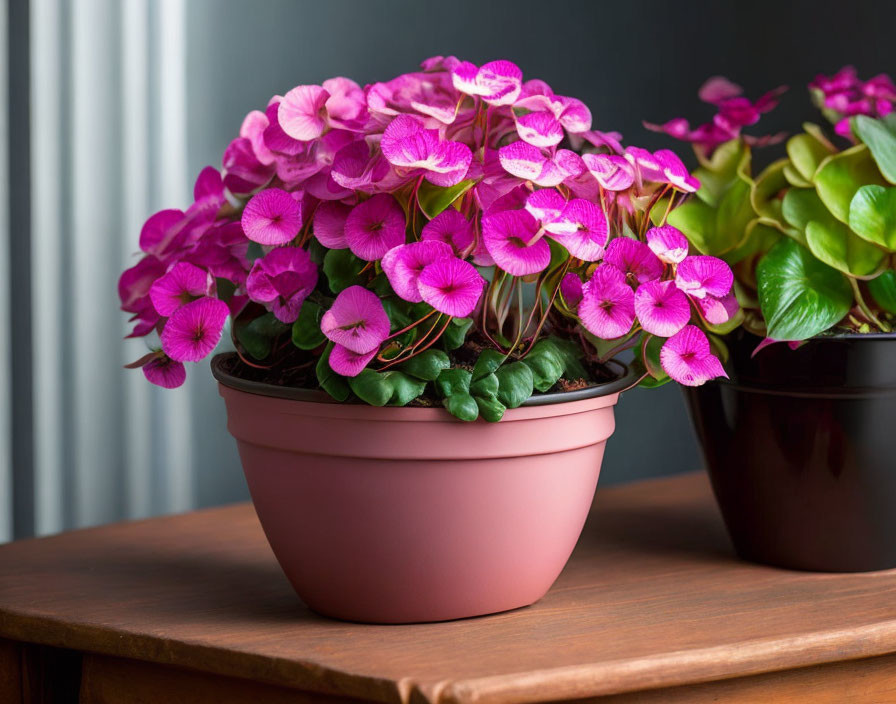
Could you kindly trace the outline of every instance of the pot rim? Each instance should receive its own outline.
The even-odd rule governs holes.
[[[220,383],[229,388],[256,395],[298,401],[344,405],[368,405],[355,401],[341,402],[334,399],[322,390],[282,386],[243,379],[226,371],[222,367],[224,360],[234,357],[236,352],[222,352],[213,357],[210,364],[213,377]],[[615,379],[582,389],[570,391],[535,394],[523,403],[521,407],[552,405],[587,400],[623,392],[636,384],[640,377],[632,368],[615,358],[607,362],[619,368]],[[425,407],[419,410],[432,410]]]

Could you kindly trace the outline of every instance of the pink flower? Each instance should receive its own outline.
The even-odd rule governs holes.
[[[413,113],[425,116],[428,128],[440,125],[449,125],[455,122],[458,103],[461,96],[453,87],[450,74],[444,71],[404,74],[386,83],[375,83],[366,88],[368,108],[374,118],[381,124],[387,124],[395,115]]]
[[[214,278],[205,270],[186,262],[177,262],[169,271],[154,282],[149,293],[153,305],[160,316],[167,317],[174,313],[180,307],[198,297],[210,295],[214,287]]]
[[[381,148],[386,159],[394,166],[411,169],[421,169],[429,182],[441,186],[452,186],[463,180],[469,168],[472,158],[472,152],[465,143],[442,140],[437,129],[425,129],[423,119],[410,115],[399,115],[386,128],[381,143]]]
[[[722,297],[727,295],[731,290],[733,283],[733,274],[729,266],[723,260],[710,256],[697,255],[685,258],[677,267],[675,282],[677,286],[691,297],[701,299],[707,296]]]
[[[330,249],[344,249],[348,247],[345,235],[345,224],[352,207],[336,201],[327,201],[320,204],[315,211],[313,225],[313,234],[320,243]]]
[[[545,111],[529,112],[516,118],[517,132],[522,140],[527,143],[539,148],[555,146],[561,142],[564,136],[564,131],[560,122],[549,112]]]
[[[666,225],[649,229],[646,234],[646,239],[648,247],[659,259],[668,264],[678,264],[687,256],[689,247],[688,240],[678,229],[670,225]]]
[[[638,181],[650,181],[662,183],[667,183],[684,192],[696,192],[699,188],[699,181],[693,178],[679,158],[669,150],[659,150],[652,154],[648,151],[637,147],[628,147],[625,151],[625,158],[636,169],[639,176]]]
[[[285,323],[293,323],[298,317],[304,300],[315,288],[318,278],[317,269],[306,250],[295,247],[282,247],[271,250],[263,257],[256,260],[247,279],[246,288],[251,300],[269,305],[276,318]]]
[[[391,167],[379,149],[371,149],[371,145],[365,140],[357,140],[340,149],[335,155],[331,171],[331,177],[338,184],[346,189],[370,191],[388,176]]]
[[[535,191],[528,196],[525,203],[525,209],[536,219],[544,223],[551,223],[558,219],[563,211],[567,204],[567,199],[556,190],[552,188],[544,188]]]
[[[156,385],[164,388],[171,389],[180,387],[186,381],[186,369],[182,362],[175,361],[163,354],[160,354],[141,367],[147,380]]]
[[[622,191],[631,187],[635,179],[635,174],[632,166],[623,156],[602,154],[585,154],[582,158],[589,171],[595,178],[603,189],[611,191]]]
[[[232,141],[225,151],[222,160],[222,165],[225,172],[223,183],[234,194],[247,194],[268,183],[271,179],[275,172],[275,166],[263,164],[256,156],[250,140],[246,138],[239,138]]]
[[[440,312],[453,317],[466,317],[474,310],[481,296],[485,281],[471,264],[455,257],[437,258],[419,273],[418,286],[422,299]]]
[[[532,93],[520,98],[514,105],[515,112],[523,109],[533,111],[529,114],[539,114],[550,117],[569,133],[574,134],[581,134],[586,133],[591,129],[592,117],[588,108],[578,99],[555,95],[546,85],[539,93]]]
[[[737,313],[739,309],[739,305],[735,294],[732,292],[720,298],[709,295],[703,298],[695,298],[693,299],[700,310],[702,317],[711,325],[722,325],[732,319]]]
[[[421,240],[443,242],[452,246],[454,254],[462,257],[469,249],[475,237],[473,224],[459,212],[450,207],[438,215],[426,224],[421,230]]]
[[[663,368],[670,377],[677,382],[689,386],[699,386],[711,379],[718,377],[728,378],[719,360],[712,355],[708,338],[700,329],[692,325],[688,325],[664,343],[660,353],[660,361]]]
[[[582,282],[578,274],[570,272],[565,275],[561,281],[560,289],[560,293],[568,308],[575,310],[583,298],[583,287]]]
[[[604,339],[615,339],[621,337],[630,331],[635,319],[634,292],[626,282],[624,275],[614,267],[605,264],[598,267],[583,289],[583,297],[578,307],[578,315],[584,327],[595,336]]]
[[[347,217],[344,228],[345,240],[352,252],[357,256],[368,261],[380,260],[391,248],[404,243],[406,223],[404,211],[392,195],[386,194],[377,194],[354,207]]]
[[[246,204],[241,219],[243,230],[248,238],[263,245],[280,245],[288,243],[297,236],[302,226],[302,214],[301,203],[295,200],[291,194],[279,188],[269,188],[258,193]]]
[[[165,324],[161,334],[162,349],[169,358],[178,362],[190,361],[195,362],[205,358],[214,348],[220,339],[229,311],[227,304],[215,298],[203,297],[187,304],[175,311]]]
[[[584,171],[584,164],[579,156],[569,150],[561,149],[552,155],[526,142],[520,140],[502,147],[498,151],[499,159],[502,166],[507,172],[518,178],[530,181],[542,187],[550,187],[557,186],[570,176],[575,176]]]
[[[624,237],[617,237],[610,241],[603,260],[627,276],[641,284],[660,278],[664,271],[662,263],[646,244],[638,241]]]
[[[346,377],[355,377],[362,371],[377,354],[378,349],[374,348],[369,352],[361,354],[352,351],[346,347],[336,344],[331,351],[329,359],[329,365],[336,373]]]
[[[454,252],[449,244],[439,241],[421,241],[400,245],[391,249],[382,257],[381,266],[387,277],[392,288],[399,297],[410,302],[419,302],[424,300],[418,285],[420,275],[426,266],[440,259],[454,258]]]
[[[483,215],[482,230],[483,240],[488,252],[500,268],[515,276],[523,276],[536,273],[545,269],[550,262],[550,248],[547,242],[543,239],[532,242],[539,230],[537,221],[525,210],[510,210]]]
[[[390,322],[379,298],[376,294],[360,286],[355,285],[347,288],[340,292],[330,309],[321,318],[321,330],[327,338],[355,353],[363,355],[375,350],[389,336]]]
[[[336,128],[359,132],[364,130],[368,119],[366,100],[364,92],[356,82],[344,77],[336,77],[323,82],[322,87],[329,95],[325,103],[325,108],[329,125]]]
[[[590,201],[576,198],[569,201],[565,206],[559,217],[550,222],[544,224],[544,228],[574,256],[585,261],[599,261],[603,256],[608,237],[608,224],[606,216],[600,206]]]
[[[832,76],[818,75],[809,86],[816,98],[816,102],[826,109],[835,124],[835,132],[853,141],[849,118],[856,115],[865,115],[877,118],[884,117],[893,111],[896,100],[896,86],[888,76],[881,74],[866,81],[860,80],[854,67],[848,65]]]
[[[321,137],[326,127],[326,110],[325,106],[330,96],[329,92],[319,85],[301,85],[290,90],[283,98],[278,107],[278,122],[285,133],[294,139],[300,141],[308,141]]]
[[[646,332],[662,337],[670,337],[683,328],[690,319],[690,308],[687,297],[676,287],[673,281],[650,281],[640,285],[635,294],[635,312],[642,327]]]
[[[487,63],[478,68],[474,64],[465,61],[457,64],[452,70],[452,78],[454,87],[461,92],[473,96],[480,96],[486,102],[492,105],[509,105],[514,103],[520,94],[522,86],[522,71],[514,63],[504,60],[500,60]]]

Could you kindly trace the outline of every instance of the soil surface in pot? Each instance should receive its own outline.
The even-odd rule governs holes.
[[[245,380],[285,387],[318,390],[315,369],[319,356],[319,352],[301,350],[288,343],[277,353],[278,362],[270,366],[248,363],[236,355],[229,356],[220,363],[222,371]],[[547,393],[572,391],[588,388],[617,379],[619,374],[603,365],[582,360],[590,375],[590,379],[573,379],[561,378]],[[453,367],[471,370],[480,353],[486,346],[483,341],[471,337],[461,348],[447,352]],[[441,406],[441,400],[436,397],[431,383],[423,395],[408,404],[408,406],[425,407]]]

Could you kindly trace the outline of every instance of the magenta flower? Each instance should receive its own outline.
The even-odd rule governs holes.
[[[473,96],[480,96],[485,102],[496,106],[513,104],[520,94],[522,86],[522,72],[516,64],[505,60],[500,60],[487,63],[478,68],[474,64],[465,61],[457,64],[452,70],[453,86],[461,92]]]
[[[623,156],[602,154],[585,154],[582,158],[587,168],[603,189],[610,191],[622,191],[631,187],[635,179],[635,173],[633,167]]]
[[[165,324],[161,334],[162,349],[170,359],[180,362],[189,361],[194,362],[199,361],[208,355],[219,342],[229,311],[227,304],[215,298],[203,297],[187,304],[175,311]]]
[[[185,212],[175,209],[167,209],[158,212],[149,217],[142,227],[139,240],[140,248],[143,252],[163,258],[168,254],[172,241],[176,239],[186,225]]]
[[[306,250],[295,247],[281,247],[272,250],[263,257],[256,260],[247,278],[246,289],[251,300],[269,305],[276,318],[285,323],[293,323],[298,317],[304,300],[315,288],[318,278],[317,269]]]
[[[427,127],[435,127],[455,123],[458,105],[461,96],[453,86],[450,74],[446,71],[404,74],[386,83],[376,83],[367,87],[367,106],[372,116],[381,124],[387,124],[396,115],[412,113],[424,116],[427,122]]]
[[[609,233],[607,218],[600,206],[590,201],[576,198],[569,201],[556,219],[544,224],[544,228],[574,256],[585,261],[599,261],[603,256]]]
[[[315,211],[313,223],[313,234],[320,243],[330,249],[344,249],[348,247],[345,235],[345,224],[352,207],[336,201],[321,202]]]
[[[355,206],[348,215],[344,228],[345,240],[352,252],[362,259],[369,261],[379,260],[391,249],[405,242],[406,221],[404,212],[394,197],[388,194],[378,194]]]
[[[498,266],[514,276],[523,276],[536,273],[545,269],[550,262],[550,247],[544,239],[533,240],[539,232],[538,222],[526,210],[510,210],[484,215],[482,221],[482,237],[487,250]]]
[[[605,264],[598,267],[583,289],[583,297],[578,307],[578,315],[584,327],[595,336],[604,339],[615,339],[621,337],[630,331],[635,319],[634,292],[626,282],[624,275],[614,267]]]
[[[210,273],[192,264],[184,262],[178,262],[165,274],[155,281],[150,289],[149,294],[153,305],[160,316],[167,317],[174,313],[177,309],[196,298],[212,294],[214,287],[214,280]]]
[[[426,266],[440,259],[454,258],[454,253],[450,245],[444,242],[429,240],[400,245],[389,250],[382,259],[381,264],[383,270],[387,277],[392,288],[399,297],[410,302],[419,302],[424,300],[418,285],[420,274]]]
[[[662,263],[646,244],[638,241],[624,237],[618,237],[610,241],[604,256],[604,261],[616,268],[624,275],[641,284],[660,278],[664,270]]]
[[[326,110],[325,106],[330,96],[329,92],[319,85],[301,85],[290,90],[283,98],[278,107],[278,122],[285,133],[294,139],[300,141],[310,141],[321,136],[326,128]]]
[[[662,261],[668,264],[677,264],[684,260],[688,253],[689,245],[687,238],[676,228],[670,224],[649,229],[646,234],[646,242],[651,251]]]
[[[712,355],[708,338],[700,329],[692,325],[688,325],[664,343],[660,353],[660,361],[663,368],[674,381],[689,386],[699,386],[709,380],[719,377],[728,378],[719,360]]]
[[[355,377],[362,371],[377,354],[378,349],[374,348],[369,352],[361,354],[352,351],[346,347],[336,344],[331,351],[329,359],[329,365],[336,373],[346,377]]]
[[[269,188],[258,193],[246,204],[241,219],[243,230],[248,238],[263,245],[280,245],[288,243],[297,236],[302,226],[302,206],[290,193],[278,188]]]
[[[703,318],[711,325],[722,325],[732,319],[737,313],[739,309],[739,305],[735,294],[732,292],[720,298],[708,295],[703,298],[695,298],[693,299],[700,311]]]
[[[553,147],[560,143],[564,136],[564,131],[560,122],[548,111],[537,111],[524,114],[516,117],[517,132],[523,141],[538,148]]]
[[[536,219],[544,223],[549,223],[558,219],[566,206],[568,200],[557,191],[551,188],[544,188],[535,191],[528,196],[525,203],[525,209]]]
[[[525,85],[531,87],[525,91],[526,95],[515,102],[514,107],[515,112],[523,109],[533,111],[529,113],[551,118],[563,129],[572,134],[579,134],[586,133],[591,129],[592,117],[588,108],[578,99],[555,95],[544,83],[538,92],[531,92],[532,81]],[[521,138],[526,138],[520,133]]]
[[[233,194],[247,194],[268,183],[276,171],[272,164],[264,164],[257,158],[250,140],[246,138],[239,138],[232,141],[225,151],[222,160],[222,166],[225,172],[223,183]]]
[[[282,163],[282,156],[288,156],[294,157],[308,154],[311,143],[293,138],[283,130],[279,120],[279,107],[282,101],[281,96],[277,96],[270,101],[265,111],[268,124],[262,133],[263,144],[267,150],[276,153],[275,163],[279,169]]]
[[[428,241],[442,242],[448,244],[452,247],[454,254],[462,258],[467,253],[471,246],[475,236],[473,224],[459,212],[450,207],[438,215],[426,224],[421,231],[421,240]]]
[[[710,256],[696,255],[685,258],[677,267],[675,282],[677,286],[691,297],[701,299],[707,296],[722,297],[727,295],[731,290],[733,283],[733,274],[729,266],[723,260]]]
[[[650,281],[640,285],[635,294],[635,313],[642,327],[646,332],[662,337],[670,337],[682,329],[690,319],[690,308],[687,297],[676,287],[673,281]]]
[[[356,82],[344,77],[337,77],[323,81],[322,88],[330,95],[325,103],[328,122],[331,127],[357,132],[363,131],[368,121],[366,98],[364,92]]]
[[[652,154],[648,151],[637,147],[628,147],[625,151],[625,159],[635,168],[639,181],[650,181],[662,183],[667,183],[684,192],[696,192],[699,188],[699,181],[691,176],[688,170],[677,156],[669,150],[659,150]]]
[[[331,307],[321,318],[321,330],[327,338],[355,353],[363,355],[375,350],[388,337],[390,329],[390,321],[378,296],[367,289],[356,285],[347,288],[340,292]]]
[[[419,275],[418,286],[422,299],[438,311],[453,317],[466,317],[474,310],[481,296],[485,281],[472,264],[454,257],[442,257],[425,266]]]
[[[369,191],[380,184],[389,175],[391,168],[389,163],[378,149],[372,149],[370,144],[364,140],[357,140],[343,147],[335,154],[331,170],[331,177],[338,184],[347,189]]]
[[[581,157],[568,150],[562,149],[553,154],[520,140],[502,147],[498,151],[499,159],[502,166],[507,172],[518,178],[530,181],[542,187],[550,187],[557,186],[570,176],[576,176],[585,170]]]
[[[186,381],[186,370],[183,363],[171,359],[161,353],[142,366],[143,372],[147,380],[156,385],[164,388],[171,389],[180,387]]]
[[[560,290],[561,295],[568,308],[573,311],[577,308],[583,297],[583,284],[578,274],[571,272],[565,275],[561,281]]]
[[[420,169],[431,183],[441,186],[452,186],[463,180],[470,166],[472,159],[472,152],[468,146],[460,142],[442,140],[437,129],[426,129],[422,119],[412,115],[399,115],[389,125],[384,132],[381,144],[382,153],[393,166],[411,169]]]
[[[854,67],[848,65],[832,76],[818,75],[809,87],[815,96],[818,103],[832,113],[835,123],[835,131],[842,136],[852,140],[851,126],[849,118],[856,115],[866,115],[876,118],[884,117],[893,111],[896,100],[896,86],[888,76],[881,74],[866,81],[860,80]]]

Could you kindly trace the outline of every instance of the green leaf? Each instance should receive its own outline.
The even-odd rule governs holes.
[[[336,400],[342,402],[347,400],[351,392],[349,385],[345,378],[333,371],[329,364],[330,355],[334,346],[334,342],[329,342],[323,353],[317,363],[316,368],[316,376],[320,387]]]
[[[442,335],[441,339],[446,349],[450,351],[461,347],[465,342],[467,333],[474,321],[470,318],[452,318]]]
[[[660,352],[662,347],[666,340],[660,337],[650,335],[644,350],[643,361],[645,368],[652,378],[658,381],[662,381],[669,377],[660,364]]]
[[[745,239],[739,246],[725,255],[725,261],[732,265],[757,254],[766,252],[774,245],[781,236],[782,231],[789,232],[794,235],[799,234],[796,230],[769,218],[760,217],[753,220],[747,225]]]
[[[720,202],[716,220],[716,230],[720,245],[724,246],[723,253],[734,249],[745,240],[747,226],[756,216],[752,206],[751,199],[752,182],[740,179],[735,181]]]
[[[229,302],[236,290],[236,284],[228,279],[217,277],[215,281],[217,296],[219,299],[225,302]]]
[[[500,421],[504,414],[506,407],[500,401],[495,398],[486,398],[475,396],[475,400],[478,407],[479,413],[483,419],[489,422],[496,422]]]
[[[838,322],[848,313],[853,301],[852,288],[844,275],[815,258],[808,250],[792,239],[782,238],[760,261],[757,269],[758,289],[761,310],[767,324],[769,337],[778,340],[803,340],[827,330]]]
[[[864,239],[887,248],[891,252],[896,251],[896,187],[885,187],[877,185],[869,185],[859,188],[850,205],[849,220],[850,228],[857,234]]]
[[[451,364],[448,356],[444,351],[430,348],[401,364],[400,367],[401,371],[412,376],[425,381],[435,381],[443,371],[450,368]]]
[[[295,346],[304,350],[312,350],[324,343],[326,339],[320,328],[320,321],[324,312],[322,307],[306,299],[300,311],[299,316],[292,327],[292,341]]]
[[[356,376],[348,379],[348,383],[352,391],[363,401],[373,406],[385,406],[393,396],[394,390],[389,377],[369,368],[365,368]]]
[[[876,120],[867,116],[861,115],[853,118],[853,129],[861,140],[870,150],[874,160],[885,178],[892,184],[896,184],[896,122]]]
[[[479,412],[479,406],[476,400],[468,393],[461,391],[444,398],[443,404],[448,411],[454,416],[460,420],[468,422],[474,421],[478,418]]]
[[[323,268],[331,291],[336,294],[354,284],[358,283],[358,276],[367,263],[357,257],[348,249],[340,250],[329,250],[324,258]]]
[[[261,244],[250,240],[247,249],[246,257],[248,261],[253,262],[257,259],[262,258],[265,254]]]
[[[519,361],[501,366],[495,373],[499,382],[499,387],[497,398],[508,408],[515,408],[519,406],[531,397],[534,389],[534,380],[532,370],[526,365]]]
[[[522,361],[527,366],[531,369],[533,376],[533,385],[536,390],[543,393],[552,388],[564,373],[564,361],[557,347],[548,339],[543,339],[537,343]]]
[[[428,218],[432,219],[445,210],[475,184],[475,180],[464,180],[457,184],[446,188],[433,185],[427,181],[422,182],[417,193],[417,199],[421,209]]]
[[[668,223],[679,229],[687,238],[701,253],[717,255],[727,250],[727,243],[721,240],[717,233],[716,222],[717,209],[699,199],[691,199],[672,210],[668,218]]]
[[[481,378],[496,371],[505,360],[505,356],[496,350],[488,348],[482,350],[474,366],[472,374],[472,378],[476,380]]]
[[[237,339],[242,347],[256,360],[262,360],[268,357],[271,351],[272,341],[288,330],[289,326],[277,320],[273,313],[269,312],[254,319],[246,325],[241,325],[236,328]]]
[[[462,392],[469,392],[472,378],[471,372],[460,368],[442,370],[436,381],[436,388],[442,396],[447,397]]]
[[[783,175],[790,185],[800,188],[811,188],[813,184],[802,177],[800,174],[792,164],[787,164],[782,171]]]
[[[392,394],[388,402],[390,406],[404,406],[424,393],[426,386],[426,381],[421,381],[401,372],[395,370],[379,373],[386,378],[392,389]]]
[[[821,200],[834,216],[843,223],[848,222],[850,204],[855,194],[862,186],[870,184],[885,184],[866,145],[857,145],[838,154],[830,156],[822,162],[815,176],[816,189]]]
[[[867,282],[870,291],[874,299],[882,309],[892,314],[896,314],[896,271],[891,269],[886,271],[878,277]]]
[[[697,193],[698,199],[713,207],[718,206],[723,196],[739,173],[746,175],[749,168],[751,156],[749,148],[741,139],[735,139],[722,144],[715,150],[709,161],[703,161],[701,166],[692,173],[701,182],[701,187]]]
[[[785,160],[780,160],[771,164],[757,177],[752,186],[750,198],[752,206],[756,213],[762,216],[776,220],[782,220],[782,199],[778,197],[780,192],[787,189],[789,184],[783,174],[783,169],[789,162]]]
[[[806,233],[807,244],[811,252],[822,261],[840,271],[853,276],[862,277],[872,274],[878,270],[886,256],[885,252],[876,246],[860,238],[841,222],[828,218],[827,222],[811,221],[807,224]]]
[[[785,195],[782,205],[782,214],[786,222],[796,229],[787,233],[804,244],[806,244],[805,231],[807,225],[811,220],[822,221],[832,217],[814,189],[791,188]]]
[[[491,398],[496,397],[499,389],[499,382],[497,376],[493,373],[491,373],[473,381],[470,386],[470,393],[479,397]]]
[[[809,134],[804,133],[793,136],[787,141],[786,148],[789,159],[800,175],[807,181],[811,182],[820,163],[831,154],[830,150],[813,136]]]

